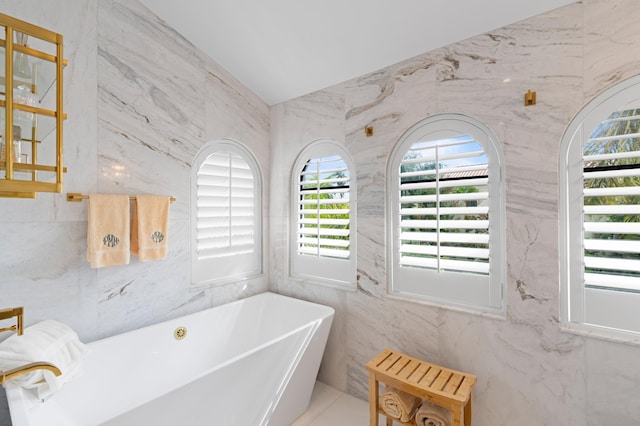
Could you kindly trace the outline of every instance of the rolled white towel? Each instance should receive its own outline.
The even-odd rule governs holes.
[[[413,416],[421,401],[419,398],[397,389],[389,386],[387,386],[381,398],[380,405],[385,413],[390,417],[397,419],[403,422],[408,422]]]
[[[13,335],[0,343],[0,370],[7,370],[19,367],[32,362],[50,362],[60,369],[62,374],[58,376],[48,370],[38,370],[13,378],[12,382],[26,388],[36,388],[39,398],[45,398],[60,388],[63,384],[71,379],[79,373],[82,361],[88,353],[88,349],[79,339],[76,333],[69,326],[53,320],[47,320],[25,328],[23,336]]]
[[[451,426],[451,414],[449,410],[426,401],[425,400],[417,410],[415,416],[416,426]]]

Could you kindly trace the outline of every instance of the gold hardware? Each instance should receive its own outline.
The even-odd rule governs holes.
[[[36,192],[62,192],[63,175],[66,171],[62,164],[63,142],[63,122],[66,118],[63,108],[63,69],[67,62],[63,57],[63,39],[61,35],[21,20],[0,13],[0,27],[4,27],[0,41],[0,50],[4,49],[3,54],[4,67],[0,67],[0,85],[4,86],[3,98],[0,102],[0,112],[4,113],[4,127],[0,129],[3,157],[0,161],[0,197],[13,198],[36,198]],[[48,159],[38,158],[38,147],[41,152],[51,153]],[[28,38],[35,38],[36,49],[27,45]],[[51,102],[42,102],[50,92]],[[42,148],[41,143],[52,145],[47,149]]]
[[[86,199],[89,199],[89,197],[90,196],[79,193],[67,193],[67,201],[70,202],[80,202]],[[172,203],[176,201],[175,197],[171,196],[170,198],[170,202]],[[135,195],[128,198],[132,201],[136,199]]]
[[[528,91],[524,96],[524,106],[531,106],[536,104],[536,92],[529,90]]]
[[[365,134],[366,137],[370,137],[373,136],[373,127],[371,126],[365,126],[364,130]]]
[[[187,330],[186,327],[182,326],[180,326],[176,328],[174,332],[174,336],[176,340],[181,340],[185,338],[187,334]]]
[[[19,367],[5,371],[0,371],[0,384],[2,384],[6,381],[22,375],[30,373],[30,372],[42,369],[47,370],[53,372],[56,376],[60,376],[62,374],[59,368],[54,365],[50,363],[44,362],[33,362],[20,367]]]
[[[4,191],[0,191],[0,197],[9,198],[29,198],[34,199],[35,197],[35,193],[29,192],[16,192]]]
[[[24,307],[17,307],[8,309],[0,310],[0,320],[11,319],[9,318],[17,317],[17,324],[10,327],[4,328],[0,328],[0,332],[11,331],[17,331],[18,336],[23,334],[23,321]]]

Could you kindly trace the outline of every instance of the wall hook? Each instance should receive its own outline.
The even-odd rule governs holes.
[[[365,126],[364,131],[366,136],[369,137],[373,136],[373,127],[371,126]]]
[[[531,106],[536,104],[536,92],[534,91],[528,90],[528,91],[524,96],[524,106]]]

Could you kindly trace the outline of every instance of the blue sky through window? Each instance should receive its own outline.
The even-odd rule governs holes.
[[[469,135],[462,135],[457,137],[419,142],[415,143],[407,153],[404,159],[419,159],[423,162],[438,162],[439,169],[450,169],[464,167],[468,167],[488,164],[488,159],[482,146]]]

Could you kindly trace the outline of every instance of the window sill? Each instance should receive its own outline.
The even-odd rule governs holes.
[[[627,344],[627,345],[640,346],[640,334],[632,332],[598,326],[592,325],[573,323],[564,322],[560,324],[560,330],[563,332],[606,341],[614,343]]]
[[[262,278],[266,275],[262,273],[251,274],[251,275],[235,277],[227,277],[220,279],[213,280],[200,282],[190,282],[190,289],[193,291],[198,291],[204,289],[224,286],[242,283]]]
[[[295,281],[303,285],[307,285],[324,287],[349,292],[356,292],[357,286],[355,282],[346,282],[324,279],[316,277],[301,276],[295,275],[291,275],[290,279]]]
[[[497,320],[506,320],[506,312],[503,310],[493,310],[486,308],[472,307],[465,305],[457,305],[450,302],[439,301],[416,295],[410,294],[412,295],[396,292],[392,292],[386,291],[386,298],[394,300],[412,303],[444,309],[457,312],[479,316],[485,318]]]

